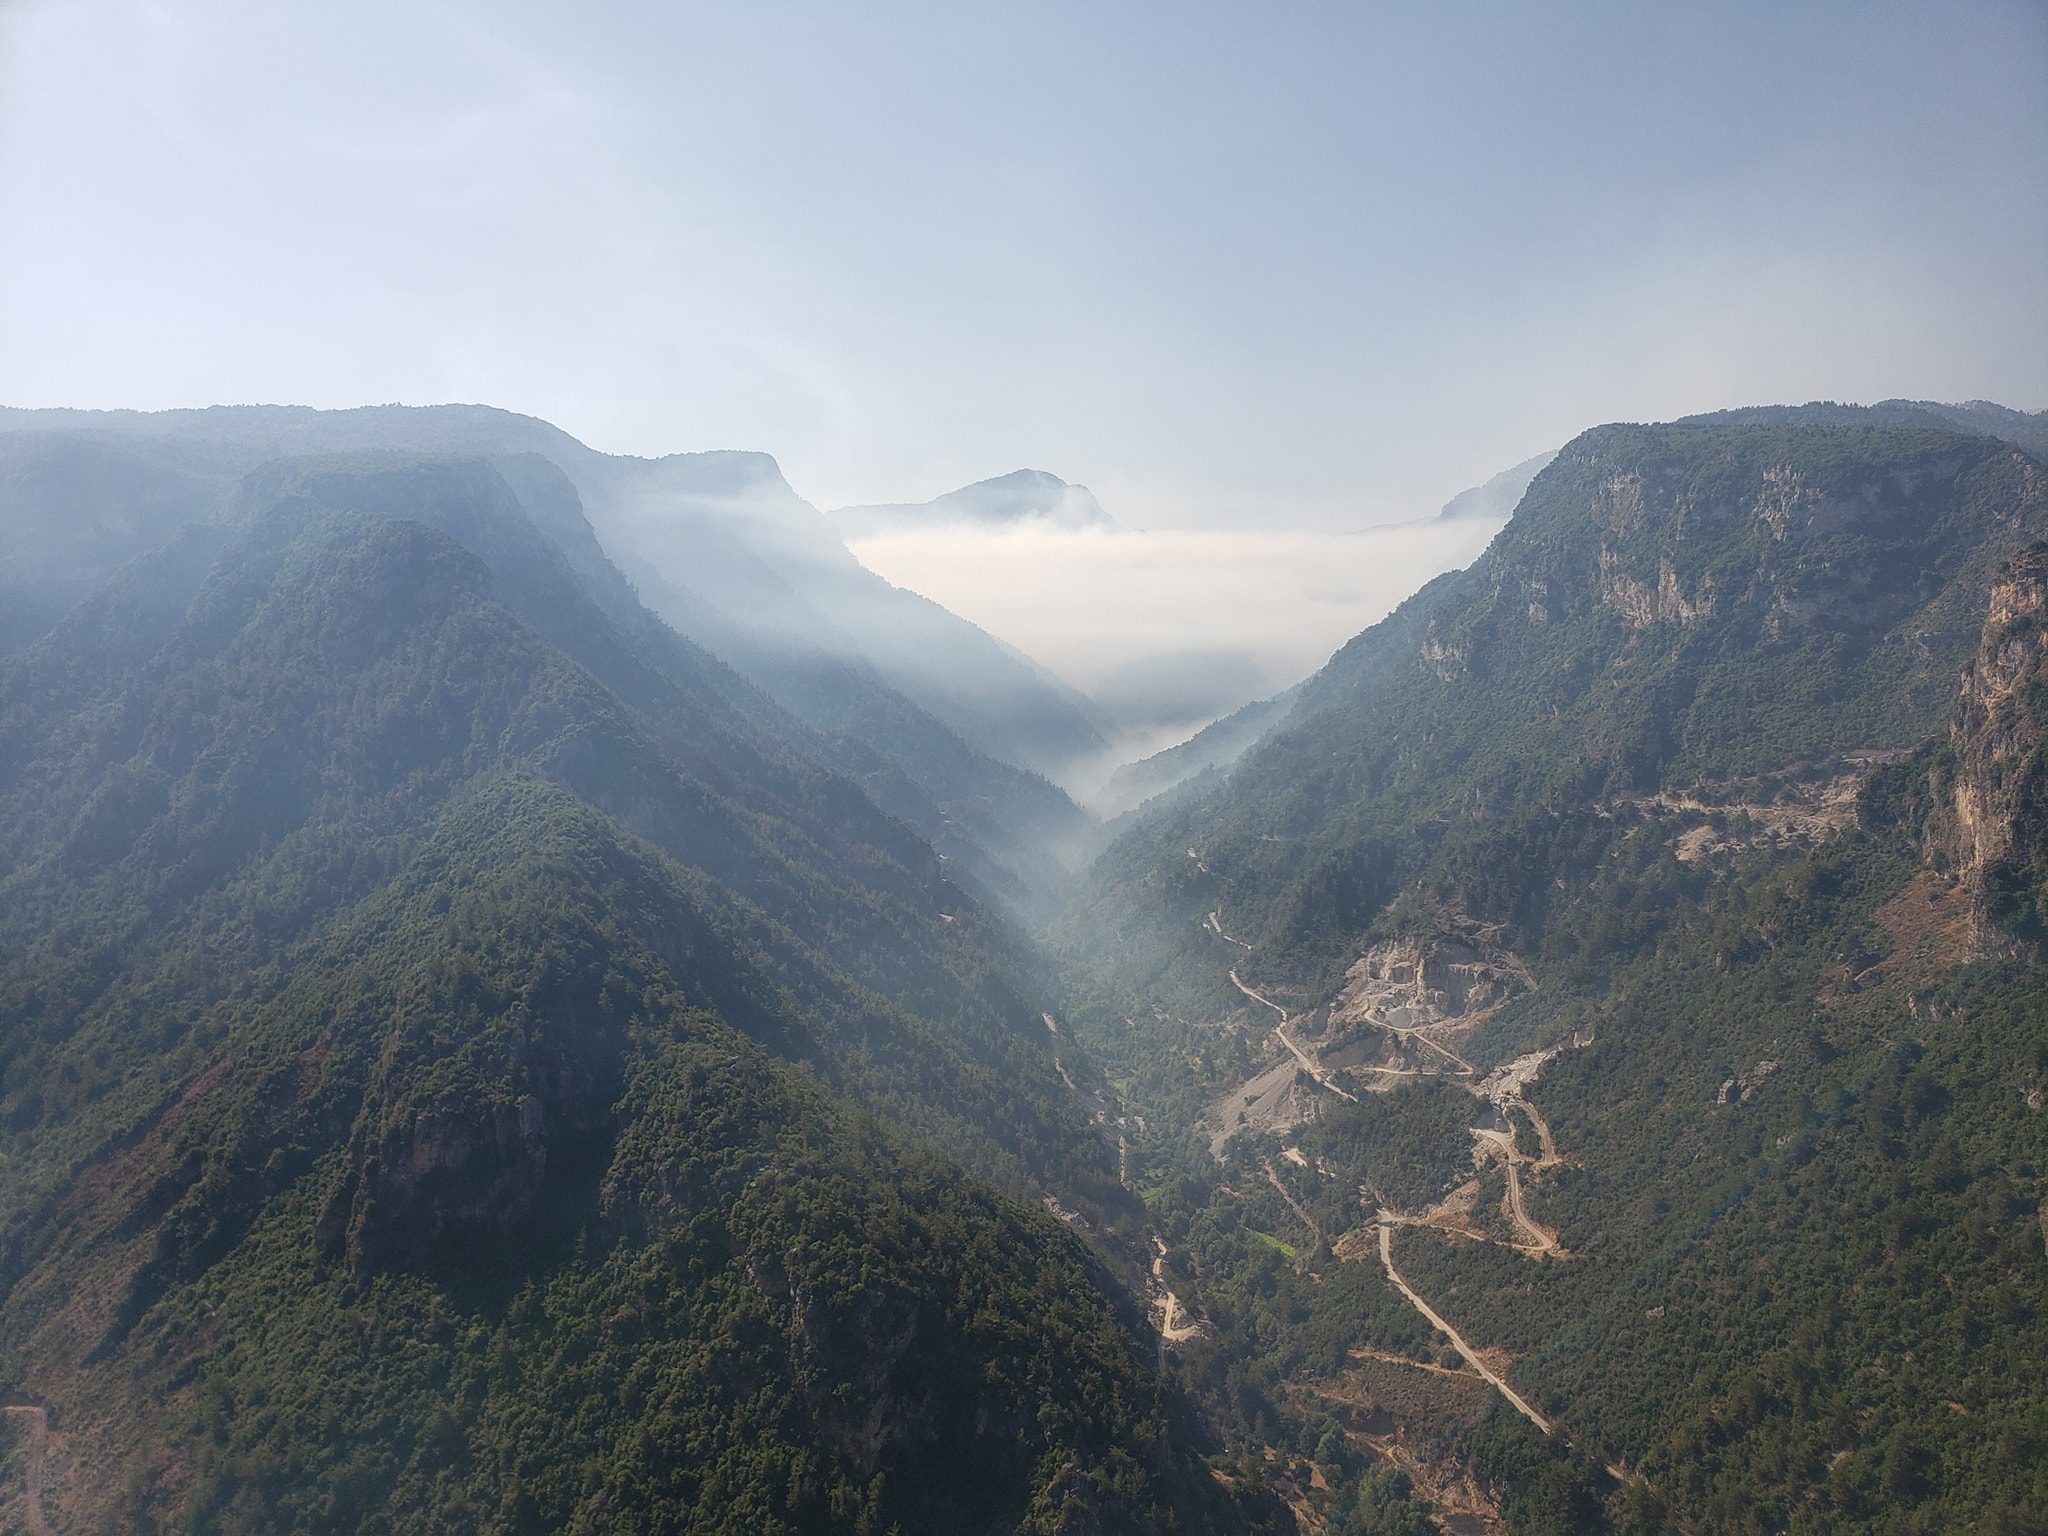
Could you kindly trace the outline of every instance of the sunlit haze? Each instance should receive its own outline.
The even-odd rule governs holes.
[[[825,4],[820,0],[0,0],[0,1533],[669,1536],[2048,1536],[2048,0],[1370,0]]]
[[[2047,142],[2048,14],[2038,4],[1070,6],[251,4],[11,0],[0,17],[0,402],[102,406],[481,401],[545,417],[607,452],[765,449],[817,505],[918,500],[1027,464],[1088,485],[1131,526],[1346,528],[1426,514],[1451,494],[1602,419],[1655,419],[1747,401],[1910,396],[2048,403],[2048,320],[2016,297],[2048,289],[2048,177],[2011,147]]]

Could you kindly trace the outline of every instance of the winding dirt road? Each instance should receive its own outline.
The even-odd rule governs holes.
[[[1161,1285],[1162,1318],[1159,1328],[1163,1351],[1164,1344],[1182,1342],[1200,1333],[1200,1324],[1193,1322],[1181,1324],[1176,1321],[1182,1313],[1176,1294],[1164,1286],[1164,1267],[1169,1251],[1164,1241],[1155,1235],[1154,1241],[1158,1251],[1152,1266],[1153,1279]]]
[[[1518,1170],[1527,1159],[1514,1147],[1512,1132],[1475,1129],[1472,1135],[1497,1150],[1505,1165],[1509,1214],[1518,1231],[1522,1233],[1526,1241],[1512,1246],[1544,1255],[1562,1256],[1564,1251],[1555,1232],[1536,1223],[1527,1211]]]
[[[1355,1345],[1347,1351],[1349,1358],[1361,1360],[1373,1360],[1438,1375],[1462,1382],[1472,1381],[1470,1373],[1461,1369],[1446,1367],[1432,1362],[1418,1361],[1394,1352]]]
[[[1080,1091],[1064,1066],[1059,1049],[1060,1030],[1055,1019],[1049,1012],[1042,1012],[1042,1018],[1053,1040],[1052,1055],[1056,1073],[1070,1092],[1080,1097]]]
[[[1547,1122],[1531,1103],[1517,1096],[1511,1107],[1520,1109],[1528,1118],[1538,1137],[1540,1155],[1534,1166],[1545,1168],[1557,1165],[1563,1161],[1557,1150],[1553,1133]]]
[[[1527,1211],[1520,1171],[1524,1165],[1540,1171],[1562,1163],[1550,1126],[1537,1109],[1524,1098],[1525,1090],[1546,1063],[1560,1053],[1561,1046],[1529,1054],[1498,1068],[1472,1090],[1490,1101],[1503,1118],[1505,1130],[1474,1128],[1472,1134],[1481,1146],[1498,1154],[1506,1167],[1507,1210],[1513,1224],[1529,1241],[1515,1246],[1546,1256],[1567,1257],[1556,1232],[1537,1223]],[[1517,1110],[1526,1117],[1537,1138],[1539,1152],[1534,1159],[1525,1155],[1516,1144],[1514,1117]]]
[[[1404,1039],[1413,1039],[1428,1047],[1451,1062],[1455,1071],[1449,1074],[1440,1073],[1435,1075],[1477,1076],[1477,1069],[1470,1063],[1421,1030],[1414,1028],[1403,1028],[1384,1024],[1374,1023],[1375,1027]]]
[[[1388,1076],[1478,1076],[1475,1067],[1418,1028],[1395,1026],[1370,1019],[1364,1021],[1371,1027],[1405,1040],[1413,1039],[1447,1059],[1455,1070],[1431,1072],[1416,1068],[1395,1068],[1373,1065],[1361,1065],[1348,1069]],[[1355,1097],[1328,1079],[1323,1072],[1283,1031],[1291,1016],[1286,1010],[1243,982],[1233,967],[1228,975],[1240,992],[1272,1009],[1281,1016],[1278,1031],[1283,1042],[1322,1085],[1352,1102],[1359,1102]],[[1229,942],[1250,950],[1251,946],[1227,934],[1217,927],[1215,931]]]
[[[1247,951],[1252,950],[1252,945],[1230,934],[1222,927],[1220,919],[1221,907],[1209,913],[1205,921],[1213,934],[1227,942]]]
[[[1356,1020],[1368,1027],[1396,1037],[1404,1041],[1417,1041],[1448,1060],[1455,1070],[1451,1072],[1426,1073],[1410,1069],[1403,1071],[1401,1075],[1478,1076],[1477,1069],[1464,1058],[1448,1048],[1427,1032],[1430,1028],[1442,1028],[1442,1024],[1423,1026],[1397,1026],[1383,1021],[1374,1015],[1369,1014]]]
[[[1558,1254],[1563,1250],[1554,1232],[1537,1224],[1527,1213],[1519,1173],[1519,1161],[1511,1146],[1508,1150],[1507,1181],[1510,1209],[1514,1222],[1527,1241],[1527,1246],[1536,1248],[1547,1254]]]
[[[1233,967],[1229,972],[1229,978],[1237,989],[1248,998],[1258,1002],[1279,1014],[1280,1023],[1284,1026],[1289,1017],[1288,1011],[1242,981]]]
[[[1491,1244],[1538,1257],[1548,1251],[1539,1244],[1509,1241],[1478,1230],[1472,1227],[1429,1216],[1420,1216],[1381,1210],[1377,1219],[1384,1225],[1416,1228],[1456,1237],[1463,1240]]]
[[[1332,1080],[1314,1059],[1286,1034],[1286,1029],[1290,1016],[1287,1010],[1246,984],[1232,967],[1229,978],[1241,993],[1275,1011],[1280,1017],[1274,1033],[1300,1064],[1320,1086],[1353,1104],[1360,1103],[1357,1097]]]
[[[1455,1328],[1438,1314],[1409,1285],[1395,1266],[1391,1245],[1392,1223],[1383,1219],[1379,1227],[1379,1246],[1383,1265],[1390,1281],[1425,1319],[1450,1341],[1459,1354],[1475,1372],[1489,1383],[1518,1411],[1546,1435],[1554,1433],[1551,1424],[1484,1362]]]
[[[1505,1120],[1506,1130],[1472,1128],[1474,1137],[1500,1154],[1506,1167],[1507,1210],[1516,1229],[1527,1241],[1504,1244],[1537,1259],[1569,1257],[1555,1232],[1538,1224],[1527,1210],[1519,1169],[1525,1164],[1540,1171],[1562,1163],[1550,1127],[1522,1092],[1562,1046],[1516,1058],[1466,1086],[1476,1097],[1491,1101]],[[1380,1257],[1389,1282],[1437,1333],[1448,1339],[1465,1364],[1547,1437],[1559,1431],[1484,1361],[1463,1336],[1410,1286],[1393,1261],[1392,1234],[1396,1226],[1413,1225],[1451,1232],[1434,1221],[1380,1209],[1376,1218]],[[1290,1012],[1243,981],[1233,966],[1228,977],[1239,992],[1278,1015],[1274,1033],[1316,1083],[1354,1104],[1361,1101],[1328,1077],[1316,1062],[1287,1034]],[[1456,1076],[1479,1078],[1475,1066],[1419,1028],[1396,1026],[1368,1017],[1366,1024],[1404,1040],[1416,1040],[1449,1062]],[[1525,1113],[1539,1142],[1539,1156],[1527,1158],[1515,1144],[1513,1112]],[[1464,1373],[1371,1350],[1353,1350],[1360,1358],[1381,1358],[1453,1377]],[[1322,1236],[1268,1162],[1267,1178],[1305,1224]],[[1208,914],[1204,924],[1217,936],[1249,952],[1253,947],[1229,934],[1222,926],[1220,906]],[[1161,1351],[1172,1337],[1178,1302],[1167,1292]],[[1350,1069],[1399,1076],[1442,1076],[1454,1074],[1384,1067],[1358,1067]],[[1641,1481],[1622,1466],[1609,1461],[1605,1469],[1620,1481]],[[1162,1279],[1166,1247],[1162,1241],[1153,1268],[1154,1279]],[[1186,852],[1204,874],[1212,874],[1193,847]],[[1574,1033],[1569,1046],[1575,1050],[1593,1042]],[[1492,1243],[1502,1240],[1466,1230],[1463,1235]],[[1289,1148],[1286,1155],[1306,1166],[1306,1160]],[[1532,989],[1536,983],[1523,967],[1523,978]],[[1346,1238],[1339,1241],[1338,1255],[1345,1255]],[[2043,1228],[2048,1231],[2048,1207],[2044,1207]]]
[[[27,1418],[29,1431],[25,1476],[24,1501],[26,1528],[31,1536],[47,1536],[48,1529],[43,1508],[44,1463],[47,1438],[47,1414],[41,1406],[5,1405],[0,1411],[10,1415],[19,1415]]]

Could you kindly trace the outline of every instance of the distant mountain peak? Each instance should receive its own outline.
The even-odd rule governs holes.
[[[1085,487],[1069,483],[1048,471],[1022,468],[954,490],[920,504],[879,504],[841,508],[830,514],[849,538],[942,523],[964,523],[993,527],[1041,522],[1064,528],[1112,529],[1117,525]]]
[[[964,489],[969,491],[990,488],[1041,488],[1056,491],[1068,488],[1068,483],[1050,472],[1027,467],[1015,470],[1001,476],[991,477]]]
[[[1024,468],[947,493],[928,504],[931,509],[986,522],[1020,522],[1042,518],[1066,526],[1113,526],[1112,521],[1086,487],[1073,485],[1046,471]]]
[[[1496,475],[1481,485],[1463,491],[1446,503],[1438,514],[1438,521],[1484,518],[1502,520],[1511,515],[1532,481],[1557,455],[1557,450],[1551,450],[1532,457]]]

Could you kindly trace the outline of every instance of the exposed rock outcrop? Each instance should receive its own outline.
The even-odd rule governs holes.
[[[1978,652],[1965,672],[1951,726],[1946,760],[1935,768],[1935,815],[1928,835],[1935,861],[1958,876],[1969,898],[1973,930],[1980,946],[2040,957],[2044,935],[2044,906],[2048,906],[2048,544],[2038,543],[2013,558],[1994,580]]]
[[[1466,654],[1459,648],[1445,645],[1438,640],[1433,620],[1419,650],[1422,659],[1441,682],[1452,682],[1464,675],[1466,668]]]
[[[1615,553],[1603,543],[1599,554],[1599,604],[1617,612],[1629,629],[1644,629],[1655,623],[1669,623],[1691,628],[1711,617],[1715,608],[1711,586],[1705,583],[1689,598],[1670,560],[1660,560],[1656,589],[1623,573]]]
[[[1717,1093],[1716,1104],[1723,1106],[1748,1103],[1758,1092],[1763,1082],[1780,1070],[1782,1064],[1773,1058],[1758,1063],[1748,1071],[1723,1081]]]

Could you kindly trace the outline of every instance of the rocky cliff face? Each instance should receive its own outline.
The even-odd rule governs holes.
[[[1936,770],[1936,819],[1930,834],[1937,860],[1957,873],[1969,895],[1973,925],[1980,943],[2039,956],[2043,937],[2043,907],[2048,904],[2048,543],[2037,543],[2009,561],[1993,584],[1978,652],[1965,672],[1950,732],[1948,761]]]
[[[1440,684],[1494,697],[1474,715],[1487,738],[1500,736],[1500,710],[1535,701],[1538,718],[1559,718],[1604,695],[1589,680],[1604,676],[1655,729],[1638,744],[1645,765],[1676,752],[1694,770],[1722,761],[1731,741],[1771,748],[1781,762],[1856,746],[1907,746],[1948,716],[1956,674],[1977,641],[1986,587],[1998,559],[2038,538],[2048,489],[2035,462],[1991,439],[1947,434],[1608,426],[1581,435],[1534,481],[1515,518],[1482,560],[1425,614],[1417,645],[1422,670]],[[1304,689],[1308,705],[1349,705],[1343,687],[1361,671],[1342,652],[1328,674]],[[1600,723],[1576,722],[1560,745],[1571,752],[1608,734]],[[1347,647],[1360,660],[1385,646]]]

